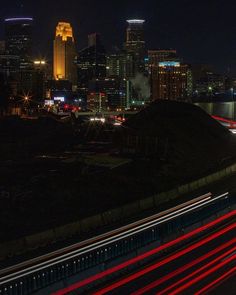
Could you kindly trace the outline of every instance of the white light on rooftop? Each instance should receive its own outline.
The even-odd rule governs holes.
[[[16,18],[18,17],[14,18],[7,18],[6,17],[5,22],[20,21],[33,21],[33,18],[27,17]]]
[[[128,23],[133,24],[142,24],[146,21],[145,20],[137,19],[133,19],[131,20],[127,20]]]

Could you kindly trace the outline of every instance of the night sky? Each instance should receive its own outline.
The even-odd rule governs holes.
[[[112,49],[112,46],[121,46],[125,38],[125,20],[128,18],[142,18],[146,19],[146,23],[145,27],[147,44],[149,49],[162,48],[176,48],[180,56],[187,62],[203,63],[214,64],[219,71],[226,72],[229,68],[235,76],[236,74],[236,2],[225,0],[198,0],[170,0],[166,1],[150,0],[138,0],[134,1],[120,0],[39,0],[26,0],[22,1],[10,0],[1,0],[1,5],[0,16],[2,20],[0,28],[0,37],[3,38],[3,19],[6,17],[22,15],[35,17],[35,32],[36,36],[35,49],[36,53],[50,58],[52,45],[52,40],[54,36],[55,27],[58,21],[65,20],[72,23],[76,38],[78,48],[81,49],[86,45],[87,39],[87,34],[95,31],[100,33],[108,50]],[[20,7],[22,2],[23,8]]]

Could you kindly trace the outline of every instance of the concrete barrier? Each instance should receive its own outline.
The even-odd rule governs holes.
[[[153,197],[150,197],[139,201],[139,205],[141,210],[146,211],[144,210],[148,210],[154,207],[154,201]]]
[[[45,246],[51,243],[51,241],[55,239],[54,231],[53,230],[50,230],[43,232],[29,236],[28,235],[25,239],[25,247],[29,249],[33,249],[37,247],[37,243],[40,243],[40,246]]]
[[[89,231],[97,229],[97,228],[102,226],[103,225],[102,220],[102,216],[100,215],[95,215],[97,216],[92,216],[85,219],[81,220],[80,224],[81,226],[81,231],[84,232],[89,232]]]
[[[130,204],[124,205],[123,208],[123,214],[124,218],[125,218],[129,217],[128,218],[132,215],[136,214],[140,212],[140,205],[139,201],[135,201],[137,202],[134,202]]]

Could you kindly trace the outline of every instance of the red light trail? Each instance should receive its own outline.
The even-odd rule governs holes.
[[[162,260],[157,263],[146,268],[138,272],[112,284],[102,289],[97,292],[93,293],[95,295],[101,295],[105,294],[126,284],[131,282],[160,267],[168,263],[173,261],[182,256],[198,248],[215,239],[236,228],[236,224],[232,224],[232,225],[225,228],[218,232],[213,234],[206,238],[201,240],[198,242],[174,254]]]
[[[163,290],[159,292],[158,291],[158,295],[169,294],[169,291],[174,288],[175,288],[194,276],[199,274],[202,270],[203,271],[229,255],[234,252],[235,252],[236,248],[235,246],[234,248],[233,248],[219,256],[218,257],[207,264],[193,272],[187,276],[186,275],[183,279],[179,280],[175,283]]]
[[[234,267],[215,280],[211,282],[211,283],[207,285],[203,288],[195,293],[195,295],[201,295],[206,293],[204,292],[206,292],[213,289],[217,286],[222,283],[227,279],[232,276],[235,276],[236,274],[236,266]]]
[[[185,290],[191,287],[195,284],[197,283],[206,277],[217,271],[221,268],[225,266],[231,262],[236,260],[236,254],[233,255],[233,256],[229,258],[215,266],[204,273],[195,278],[184,285],[183,285],[177,289],[175,289],[172,293],[171,291],[171,295],[174,295],[182,293]],[[158,291],[158,295],[160,294]]]
[[[132,295],[140,295],[144,294],[149,291],[163,283],[180,274],[198,264],[209,258],[233,245],[236,241],[236,238],[227,243],[222,245],[208,253],[189,263],[179,268],[175,271],[151,283],[141,289],[138,290],[132,293]],[[233,250],[231,249],[229,252],[230,252]]]
[[[223,118],[218,116],[212,116],[212,118],[218,121],[230,124],[231,127],[236,126],[236,121],[235,121],[228,119]]]
[[[174,240],[160,246],[154,249],[136,257],[129,260],[116,266],[85,279],[68,287],[53,293],[55,295],[63,295],[73,291],[89,284],[93,282],[101,279],[105,277],[123,269],[127,267],[153,255],[163,250],[171,247],[196,235],[232,217],[236,215],[236,210],[233,210],[233,211],[221,217],[220,217],[213,221],[192,231],[192,232],[186,234]]]

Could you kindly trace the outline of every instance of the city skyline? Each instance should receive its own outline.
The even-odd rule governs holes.
[[[100,33],[107,49],[110,50],[114,47],[122,47],[124,41],[124,34],[126,27],[126,19],[133,18],[141,18],[146,20],[145,27],[145,37],[148,49],[165,48],[172,48],[177,49],[179,53],[187,62],[194,63],[207,63],[215,65],[217,69],[226,72],[230,67],[234,75],[236,72],[236,57],[235,53],[236,43],[233,38],[234,34],[233,10],[227,8],[221,0],[213,5],[213,1],[193,3],[187,3],[187,1],[170,1],[168,3],[157,3],[154,1],[148,1],[144,4],[139,1],[130,1],[126,4],[117,2],[107,3],[100,1],[99,4],[94,1],[87,2],[83,1],[78,2],[71,0],[68,4],[64,4],[60,1],[47,3],[43,0],[34,8],[30,1],[24,0],[22,8],[17,8],[21,5],[16,1],[12,0],[5,4],[1,14],[1,18],[12,17],[21,15],[34,17],[35,23],[35,33],[39,42],[35,44],[36,54],[45,56],[51,59],[52,47],[52,38],[54,34],[54,28],[58,21],[67,21],[71,23],[74,29],[76,42],[79,49],[86,47],[87,34],[95,32]],[[1,40],[3,37],[3,22],[0,29]],[[53,8],[53,16],[49,15]]]
[[[0,14],[0,202],[0,295],[123,294],[220,294],[235,295],[236,285],[236,185],[236,46],[234,16],[235,5],[227,5],[227,1],[219,0],[120,1],[90,0],[2,0]]]

